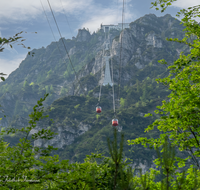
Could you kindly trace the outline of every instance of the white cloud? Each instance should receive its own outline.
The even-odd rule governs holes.
[[[102,22],[105,24],[115,24],[122,21],[120,19],[121,15],[122,5],[122,0],[111,0],[113,6],[108,7],[104,7],[98,3],[94,2],[94,0],[49,0],[49,1],[54,12],[59,13],[64,13],[63,8],[67,14],[72,14],[76,17],[83,23],[81,26],[88,28],[92,31],[95,31],[99,27]],[[31,19],[45,18],[44,15],[40,0],[10,0],[8,1],[2,1],[0,8],[0,23],[7,22],[11,22],[28,21]],[[125,17],[127,21],[131,17],[133,17],[133,13],[128,12],[128,5],[131,0],[127,0],[125,5],[126,11],[125,9],[126,13]],[[50,13],[48,2],[45,0],[41,0],[44,7],[46,11]]]
[[[6,22],[9,20],[9,22],[14,21],[23,21],[35,18],[41,14],[43,14],[42,6],[41,5],[40,0],[11,0],[7,1],[1,1],[0,12],[0,21],[1,23]],[[80,0],[76,1],[72,0],[62,0],[62,3],[65,10],[69,13],[76,13],[78,14],[80,10],[84,10],[85,9],[91,4],[92,0]],[[49,0],[52,7],[53,11],[58,12],[63,12],[63,9],[61,4],[59,1],[61,0]],[[42,0],[42,2],[46,10],[50,11],[47,1]]]
[[[103,10],[105,11],[101,12],[98,14],[88,19],[88,21],[84,22],[81,27],[90,28],[88,29],[92,32],[95,31],[99,28],[101,23],[104,24],[115,24],[119,21],[118,20],[116,13],[112,14],[113,13],[108,10]]]
[[[198,0],[178,0],[172,4],[172,6],[182,9],[186,9],[190,7],[197,6],[195,5],[200,5],[200,1]],[[192,18],[198,22],[200,22],[200,18],[196,17],[197,18]],[[183,18],[182,14],[180,18],[182,19]]]
[[[185,8],[186,10],[186,8],[198,5],[200,5],[200,1],[198,0],[178,0],[171,5],[179,8]]]
[[[12,59],[0,59],[0,73],[3,72],[4,74],[8,74],[4,77],[7,78],[9,74],[18,68],[23,59],[25,59],[25,58],[27,54],[23,54],[25,55],[18,55],[16,56]]]
[[[94,0],[53,0],[49,0],[53,9],[54,13],[63,13],[63,6],[66,13],[74,17],[78,20],[80,24],[77,29],[81,27],[89,28],[90,31],[95,31],[99,28],[101,23],[106,24],[116,24],[121,21],[122,0],[111,0],[112,6],[106,7]],[[40,20],[43,19],[46,21],[40,1],[40,0],[11,0],[7,1],[5,0],[1,0],[0,13],[0,24],[5,23],[2,28],[0,27],[3,35],[7,34],[8,26],[12,24],[12,23],[17,24],[17,30],[22,31],[27,24],[18,25],[21,21],[32,23],[34,19]],[[14,49],[11,50],[6,48],[4,54],[5,56],[0,58],[0,72],[5,72],[3,73],[9,74],[18,67],[20,63],[26,56],[17,54]],[[127,6],[130,0],[127,0],[126,8],[125,21],[126,23],[130,19],[135,15],[128,10]],[[41,0],[47,13],[51,15],[47,0]],[[6,51],[7,49],[13,56],[7,56]],[[61,6],[61,1],[63,2]]]
[[[14,54],[18,54],[18,53],[14,47],[11,48],[9,45],[4,45],[3,47],[6,49],[3,51],[8,50],[11,54],[12,52],[12,56]]]
[[[81,26],[83,29],[83,27],[88,28],[91,32],[95,31],[99,28],[101,23],[106,24],[114,24],[121,23],[122,21],[122,3],[120,2],[117,3],[119,4],[113,3],[113,7],[112,5],[111,8],[103,8],[100,6],[94,5],[89,7],[91,8],[87,10],[90,16],[88,16],[86,20]],[[129,10],[128,1],[125,7],[124,22],[127,23],[132,22],[136,17],[136,15],[132,12]],[[119,6],[116,6],[117,5]]]

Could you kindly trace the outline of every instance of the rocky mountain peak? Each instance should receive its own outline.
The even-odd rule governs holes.
[[[116,89],[118,89],[119,76],[121,76],[120,82],[121,100],[116,102],[116,108],[121,107],[119,131],[125,132],[128,138],[132,138],[140,136],[144,132],[144,127],[148,126],[148,120],[144,119],[144,113],[148,113],[169,93],[164,89],[160,89],[155,82],[155,78],[165,72],[166,68],[157,61],[164,58],[168,63],[172,63],[176,59],[180,52],[185,50],[182,44],[167,42],[165,37],[182,38],[184,34],[183,29],[179,21],[169,15],[162,17],[157,17],[153,13],[142,17],[131,23],[129,28],[120,31],[112,28],[106,36],[103,30],[99,30],[91,35],[89,31],[85,29],[79,29],[76,38],[70,39],[61,39],[57,42],[53,42],[45,48],[38,49],[34,49],[34,57],[28,56],[22,62],[19,68],[12,73],[6,80],[0,84],[0,103],[5,111],[6,118],[4,118],[0,108],[1,123],[3,127],[13,126],[16,128],[24,126],[28,115],[37,102],[45,93],[49,93],[48,99],[44,102],[44,106],[51,108],[47,113],[56,123],[51,123],[48,119],[41,121],[31,133],[32,134],[44,128],[50,127],[55,132],[59,134],[47,142],[40,140],[34,142],[34,146],[44,146],[51,145],[64,149],[66,155],[70,157],[77,155],[77,159],[83,159],[79,155],[87,154],[86,151],[93,151],[93,148],[97,146],[97,141],[104,144],[104,136],[108,134],[111,129],[111,120],[113,116],[113,97],[116,99],[118,95],[116,90],[113,95],[111,86],[102,86],[100,103],[103,111],[100,115],[96,115],[95,109],[97,104],[100,93],[100,89],[98,85],[103,83],[105,72],[105,55],[110,56],[110,66],[111,74]],[[62,42],[64,42],[77,75],[75,75]],[[81,96],[84,88],[86,92],[86,96]],[[60,51],[57,50],[59,45]]]
[[[83,29],[79,29],[78,32],[77,37],[76,38],[78,42],[83,42],[89,40],[91,36],[90,32],[84,28]]]

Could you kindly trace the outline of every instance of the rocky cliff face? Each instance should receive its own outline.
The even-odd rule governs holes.
[[[28,56],[22,62],[17,70],[12,73],[4,83],[0,83],[0,103],[4,108],[6,114],[10,120],[4,119],[2,124],[6,127],[12,123],[15,127],[17,121],[19,124],[19,118],[26,117],[38,99],[42,97],[45,92],[51,93],[44,106],[49,106],[56,107],[55,112],[50,112],[50,116],[54,118],[56,122],[53,126],[54,131],[58,133],[55,138],[47,142],[40,140],[34,142],[34,146],[44,146],[53,145],[59,148],[64,148],[70,145],[77,146],[77,139],[82,136],[88,136],[89,139],[96,134],[90,135],[91,131],[95,125],[98,132],[100,125],[102,130],[100,134],[105,136],[103,130],[104,124],[98,124],[97,120],[101,123],[105,123],[111,120],[113,116],[109,112],[112,108],[112,101],[106,102],[112,98],[112,93],[109,89],[109,87],[105,87],[102,92],[103,99],[101,103],[108,112],[102,121],[99,121],[93,110],[97,103],[97,98],[99,94],[99,89],[98,85],[102,83],[104,76],[105,62],[103,58],[103,49],[105,49],[106,39],[109,43],[110,51],[110,65],[113,66],[113,75],[114,83],[118,84],[119,74],[121,75],[121,88],[130,88],[135,85],[137,80],[142,81],[149,77],[153,80],[157,72],[163,71],[163,67],[158,64],[157,61],[164,58],[167,62],[171,63],[179,54],[181,50],[185,51],[184,47],[179,44],[171,43],[166,42],[165,37],[182,38],[184,33],[182,32],[183,28],[178,21],[169,15],[158,17],[152,14],[146,15],[131,23],[129,28],[125,29],[121,32],[114,30],[110,31],[105,39],[105,33],[101,30],[91,35],[86,29],[79,29],[77,37],[72,40],[64,40],[77,75],[74,73],[60,39],[57,44],[55,42],[44,48],[32,51],[36,53],[34,57]],[[133,100],[134,106],[137,100],[143,99],[141,95],[136,95],[136,91],[129,95],[127,89],[123,94]],[[44,127],[49,125],[44,123],[31,131],[31,135]],[[83,90],[91,98],[82,100],[80,96],[77,97],[72,95],[79,95],[84,93]],[[127,122],[124,122],[124,126],[119,125],[119,131],[126,130]],[[24,120],[20,119],[21,125],[25,125]],[[147,110],[138,110],[138,112],[149,112]],[[138,117],[143,120],[144,118],[138,113]],[[57,50],[59,45],[61,53]],[[120,53],[121,45],[122,41],[122,50]],[[148,104],[143,101],[143,105]],[[67,119],[66,115],[71,115]],[[63,97],[67,99],[58,99]],[[87,115],[91,113],[92,117]],[[121,64],[121,73],[119,73],[120,69]],[[100,138],[96,135],[96,139]],[[116,92],[115,97],[118,97]]]
[[[77,42],[82,42],[89,41],[89,40],[91,36],[89,31],[88,31],[84,28],[85,29],[80,29],[79,28],[78,33],[76,38]]]
[[[169,15],[165,15],[164,17],[157,17],[151,14],[143,17],[131,23],[129,29],[124,29],[120,34],[120,35],[115,37],[111,35],[107,35],[109,40],[111,49],[111,58],[113,62],[115,68],[119,68],[120,62],[120,53],[121,43],[122,41],[121,63],[122,67],[126,68],[130,64],[138,69],[142,69],[151,62],[155,67],[157,64],[157,60],[163,56],[164,57],[167,51],[171,56],[167,58],[167,62],[172,62],[174,57],[178,56],[177,51],[173,48],[171,48],[169,43],[166,42],[166,37],[177,37],[181,38],[183,36],[182,27],[180,26],[178,21],[173,18]],[[90,63],[89,70],[95,75],[97,75],[97,79],[100,83],[104,77],[104,73],[101,70],[105,64],[103,60],[103,53],[102,49],[106,46],[104,42],[101,46],[101,50],[96,53],[95,58],[93,65]],[[130,70],[123,73],[122,83],[125,82],[125,83],[133,77],[135,70],[133,66],[132,75],[130,77]],[[81,71],[79,76],[83,77],[86,72],[88,66],[86,65],[81,74]],[[117,70],[115,70],[114,81],[117,81],[119,74]],[[176,48],[181,47],[176,44]],[[98,73],[100,72],[101,72],[100,76]]]
[[[63,149],[64,146],[72,144],[74,141],[74,139],[88,131],[91,127],[90,125],[84,124],[81,122],[79,123],[78,124],[76,128],[72,127],[74,126],[69,126],[65,124],[61,123],[56,123],[57,131],[58,135],[57,135],[52,139],[50,141],[46,141],[41,139],[34,141],[34,146],[41,147],[48,147],[48,145],[54,146],[54,147],[58,148]],[[38,132],[42,128],[38,127],[32,130],[31,129],[30,135],[31,135]]]
[[[173,57],[177,55],[177,52],[170,48],[170,45],[165,41],[165,37],[171,37],[166,35],[163,38],[163,33],[171,33],[180,29],[180,27],[175,19],[168,15],[161,17],[157,17],[152,14],[143,17],[130,24],[130,28],[125,29],[121,32],[119,36],[115,36],[111,31],[107,36],[107,39],[110,43],[110,48],[112,63],[114,66],[114,80],[117,85],[119,74],[118,70],[120,63],[120,52],[121,42],[122,42],[121,63],[123,70],[122,76],[121,80],[123,85],[128,85],[140,69],[141,70],[151,63],[156,68],[159,57],[165,56],[165,52],[169,51],[171,55],[170,57],[166,57],[168,61],[172,61]],[[92,49],[95,53],[93,59],[81,69],[78,73],[78,80],[82,81],[82,85],[87,92],[95,88],[99,84],[103,81],[105,64],[103,57],[103,51],[106,43],[104,34],[97,37],[96,39],[96,43]],[[81,133],[78,132],[83,124],[82,122],[77,123],[78,129],[72,132],[69,126],[62,127],[58,127],[58,133],[60,134],[48,143],[57,147],[61,148],[72,143],[76,137],[90,129],[92,127],[87,124],[85,130]],[[95,36],[90,35],[87,30],[83,29],[84,30],[79,30],[78,34],[76,38],[77,42],[87,42]],[[70,49],[70,55],[74,55],[84,50],[79,46],[75,46]],[[84,93],[77,81],[76,86],[75,93],[78,94]],[[48,146],[42,141],[37,141],[34,145],[41,146]],[[93,96],[97,98],[99,94],[97,93],[93,93]],[[183,35],[181,33],[177,34],[178,35]],[[89,50],[92,47],[88,47]],[[98,31],[101,33],[103,31]]]

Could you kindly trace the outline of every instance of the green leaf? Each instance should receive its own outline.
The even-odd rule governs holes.
[[[5,78],[3,77],[1,77],[1,80],[5,81]]]

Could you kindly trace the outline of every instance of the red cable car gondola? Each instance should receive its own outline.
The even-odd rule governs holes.
[[[99,113],[101,113],[102,110],[100,106],[97,106],[96,108],[96,112]]]
[[[113,127],[114,126],[118,126],[118,119],[113,119],[112,122]]]

